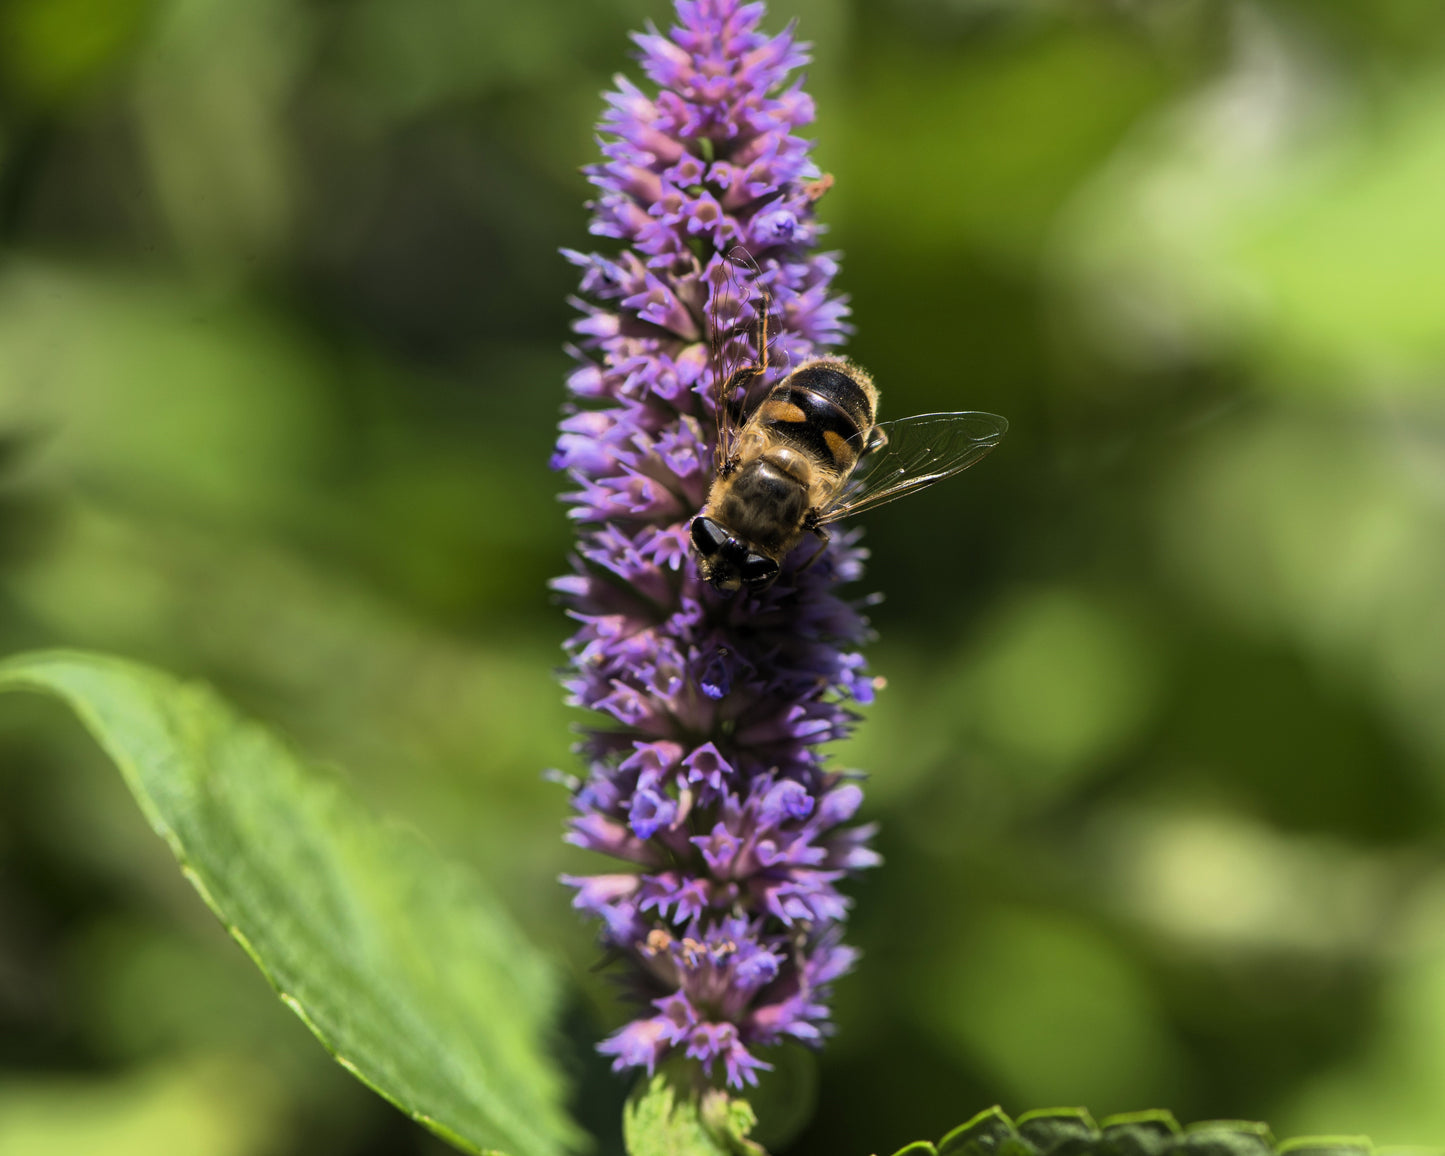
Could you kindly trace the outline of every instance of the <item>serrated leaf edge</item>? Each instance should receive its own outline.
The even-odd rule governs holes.
[[[1252,1135],[1262,1139],[1275,1156],[1287,1156],[1291,1153],[1314,1148],[1348,1148],[1367,1156],[1389,1156],[1394,1153],[1412,1153],[1418,1156],[1445,1156],[1445,1149],[1425,1147],[1392,1146],[1377,1148],[1366,1135],[1330,1135],[1294,1137],[1284,1141],[1276,1141],[1268,1125],[1257,1121],[1229,1119],[1205,1120],[1182,1126],[1168,1109],[1148,1109],[1111,1115],[1095,1123],[1086,1109],[1074,1107],[1030,1110],[1013,1120],[999,1105],[981,1111],[947,1133],[936,1144],[926,1141],[915,1141],[896,1151],[891,1156],[934,1156],[952,1141],[990,1120],[1002,1121],[1012,1137],[1027,1142],[1018,1132],[1019,1126],[1038,1119],[1065,1119],[1087,1123],[1103,1142],[1107,1131],[1132,1125],[1156,1123],[1165,1125],[1178,1141],[1212,1132]]]

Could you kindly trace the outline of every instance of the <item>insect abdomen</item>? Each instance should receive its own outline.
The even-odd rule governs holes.
[[[876,392],[866,378],[852,376],[826,360],[803,366],[773,389],[754,415],[773,437],[797,449],[813,461],[839,475],[846,476],[856,464],[874,420]]]

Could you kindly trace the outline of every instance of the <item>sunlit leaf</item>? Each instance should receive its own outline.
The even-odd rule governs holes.
[[[1394,388],[1431,389],[1445,352],[1445,325],[1435,304],[1445,286],[1445,236],[1437,226],[1437,207],[1445,190],[1445,77],[1437,70],[1394,85],[1367,115],[1348,101],[1324,102],[1307,53],[1294,52],[1271,19],[1241,21],[1239,58],[1219,82],[1170,110],[1126,147],[1080,201],[1064,244],[1081,267],[1080,306],[1123,353],[1144,360],[1235,348],[1307,400],[1328,395],[1321,386],[1373,394],[1384,381]]]
[[[118,659],[50,651],[0,663],[0,689],[34,688],[69,703],[119,768],[148,819],[174,852],[188,878],[289,1005],[348,1070],[424,1125],[470,1152],[502,1147],[519,1156],[552,1156],[579,1139],[560,1106],[563,1084],[543,1049],[557,992],[546,964],[474,879],[437,858],[420,840],[370,818],[334,781],[307,771],[276,737],[235,714],[209,690]]]
[[[273,1075],[256,1063],[231,1056],[192,1056],[184,1062],[112,1076],[30,1076],[0,1080],[0,1156],[85,1156],[100,1152],[113,1156],[264,1156],[282,1149],[285,1132],[283,1101]]]

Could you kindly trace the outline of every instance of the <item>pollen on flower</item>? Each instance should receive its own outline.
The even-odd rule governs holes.
[[[746,248],[773,301],[772,364],[793,365],[837,347],[847,333],[845,303],[830,290],[838,258],[809,248],[821,233],[814,207],[832,180],[817,169],[798,130],[813,119],[813,104],[791,75],[808,57],[791,32],[763,33],[763,5],[732,0],[678,0],[676,27],[634,37],[654,93],[620,77],[599,125],[603,160],[589,168],[593,235],[614,243],[614,253],[563,253],[581,271],[576,361],[552,464],[572,481],[566,499],[579,531],[572,572],[553,584],[577,624],[563,681],[569,700],[601,715],[580,744],[588,775],[575,782],[568,842],[622,862],[601,874],[565,877],[577,909],[598,920],[601,944],[623,961],[637,1016],[599,1046],[617,1069],[652,1070],[671,1055],[686,1056],[734,1087],[755,1082],[768,1065],[755,1051],[792,1040],[816,1047],[829,1031],[828,988],[857,958],[840,937],[850,902],[838,887],[849,874],[876,864],[868,826],[849,826],[862,800],[858,787],[825,764],[819,745],[844,736],[876,686],[857,650],[869,632],[859,604],[839,597],[837,587],[861,576],[864,553],[843,533],[805,570],[792,558],[775,585],[759,595],[726,600],[700,583],[689,553],[688,523],[705,498],[713,466],[715,344],[757,357],[749,336],[757,322],[752,274],[728,260],[735,245]]]

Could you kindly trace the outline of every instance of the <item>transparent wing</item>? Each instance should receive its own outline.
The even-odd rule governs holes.
[[[841,494],[837,503],[818,520],[821,526],[908,495],[965,470],[986,456],[1000,441],[1009,426],[1005,418],[981,411],[920,415],[880,424],[878,428],[887,435],[887,443],[863,459],[858,473]]]
[[[746,249],[736,246],[718,260],[708,276],[713,285],[708,307],[708,326],[715,422],[715,469],[720,472],[733,453],[737,430],[738,397],[768,365],[767,319],[771,299],[761,282],[761,270]]]

